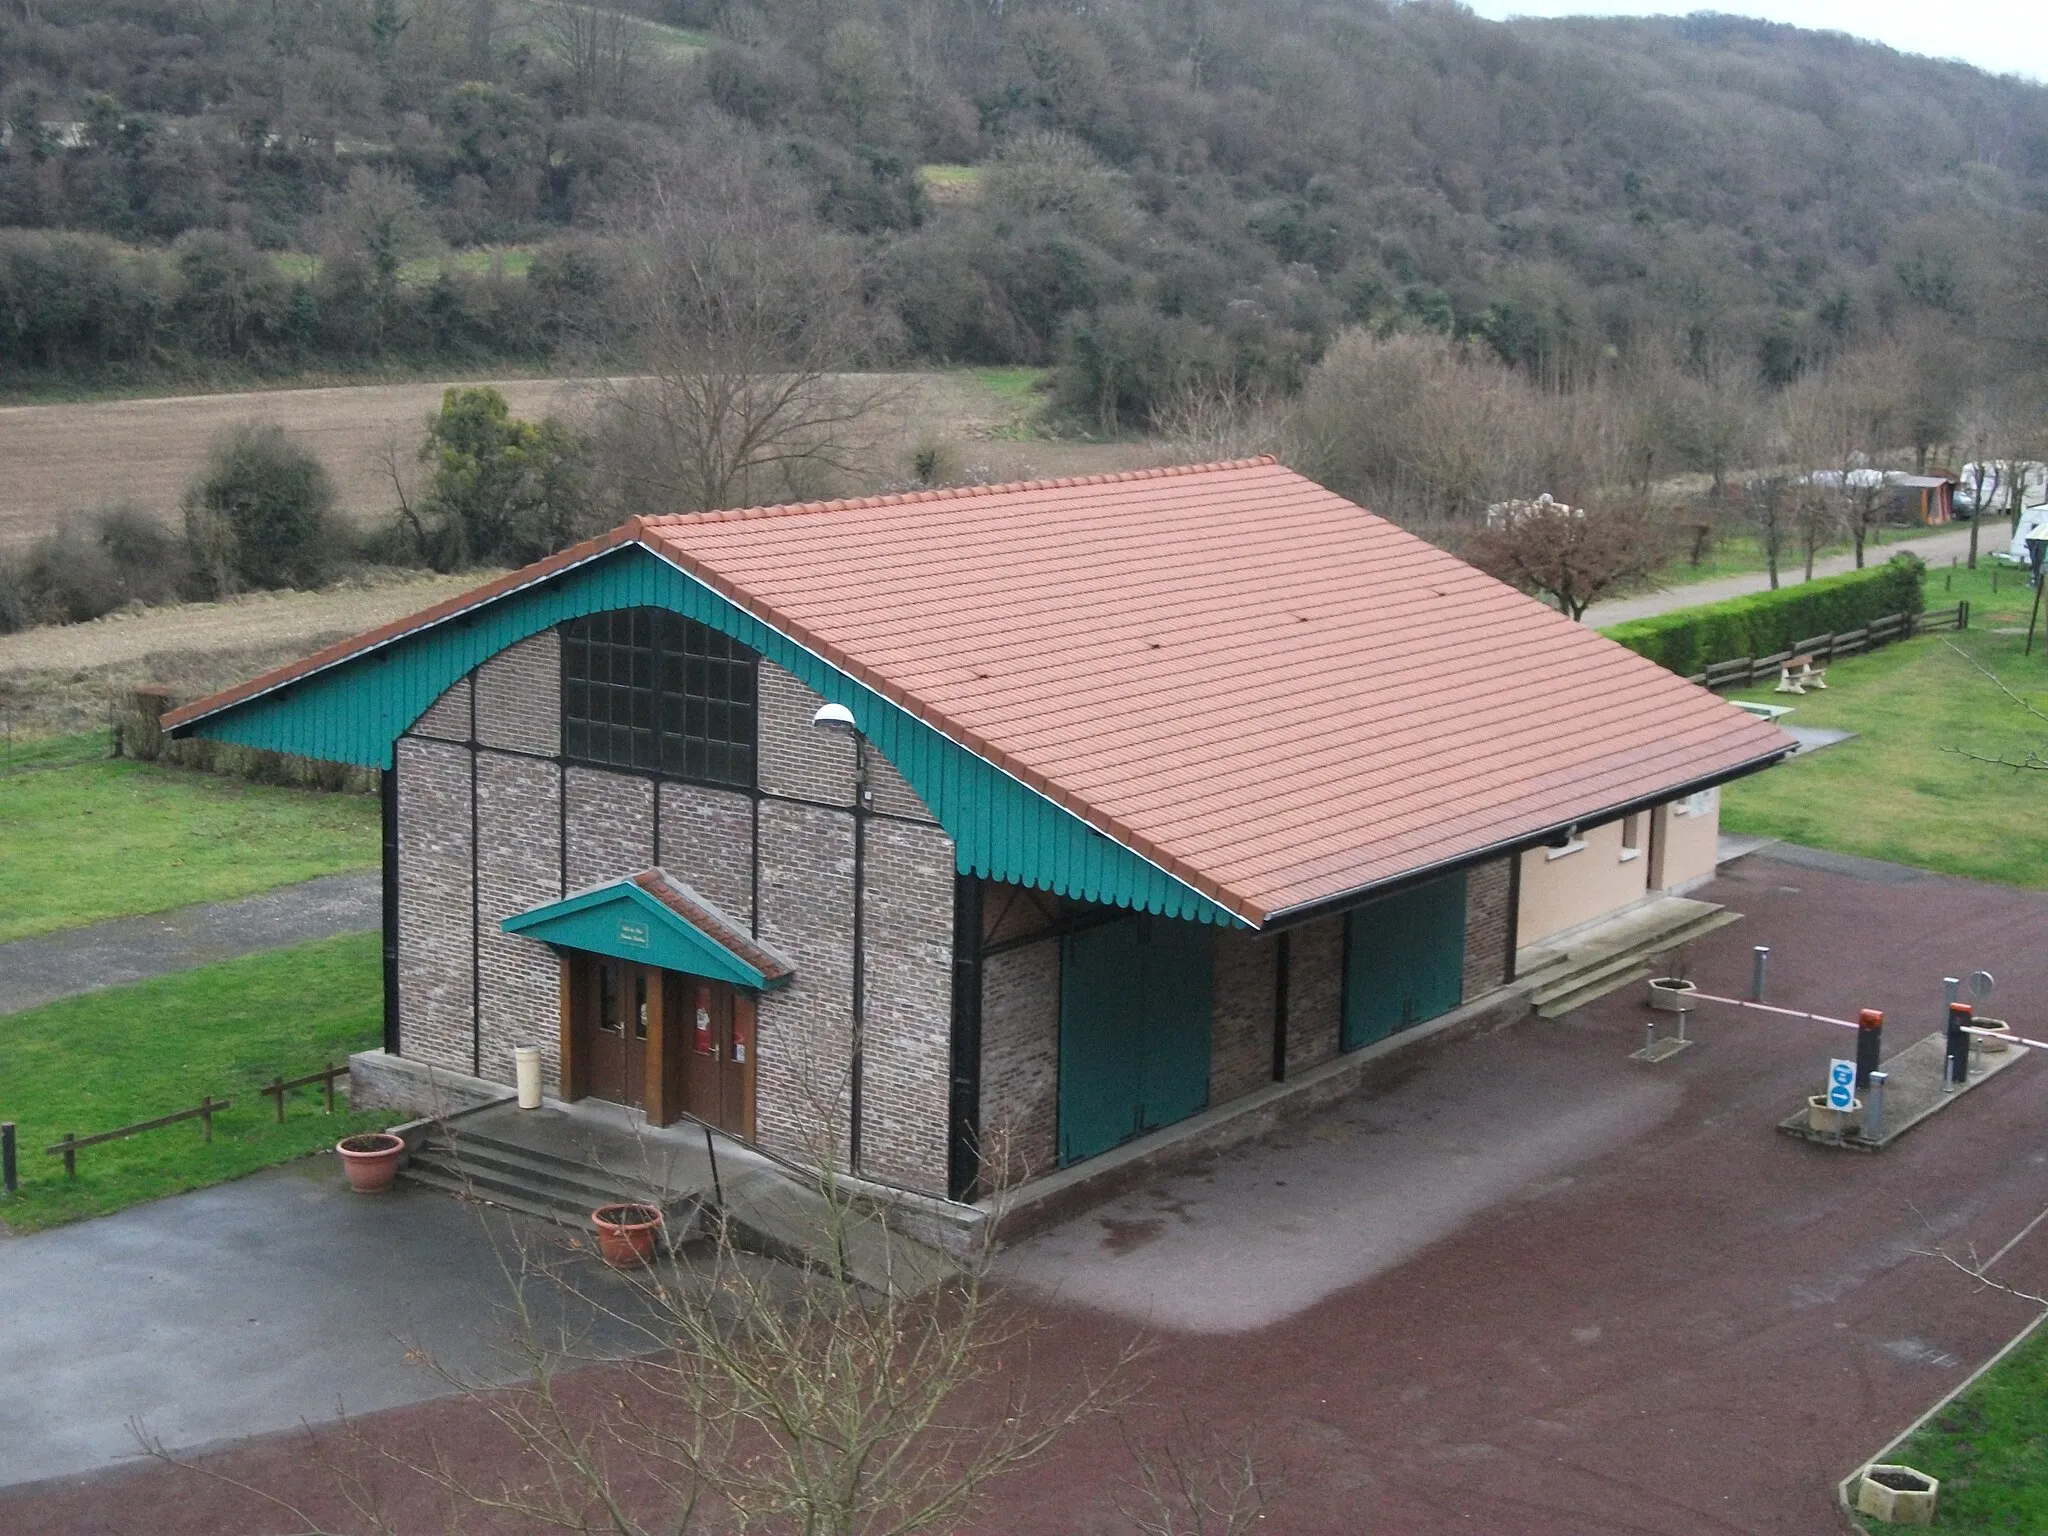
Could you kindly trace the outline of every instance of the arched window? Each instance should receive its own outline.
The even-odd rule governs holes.
[[[562,625],[562,733],[564,757],[592,764],[654,772],[672,777],[744,789],[754,788],[757,733],[756,652],[696,621],[661,608],[633,608],[593,614]]]

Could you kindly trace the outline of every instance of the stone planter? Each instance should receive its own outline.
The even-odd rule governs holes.
[[[379,1132],[346,1137],[337,1144],[336,1150],[347,1174],[352,1190],[360,1194],[382,1194],[392,1189],[399,1163],[408,1148],[404,1139],[391,1133]]]
[[[1855,1099],[1847,1111],[1831,1109],[1824,1094],[1808,1097],[1810,1128],[1819,1133],[1833,1135],[1845,1134],[1859,1126],[1864,1109],[1863,1101]]]
[[[1972,1048],[1986,1054],[1999,1054],[2008,1051],[2013,1034],[2009,1022],[1990,1018],[1975,1018],[1972,1026],[1979,1030],[1993,1030],[1996,1034],[1976,1034],[1971,1037]]]
[[[607,1265],[621,1269],[641,1268],[652,1261],[664,1221],[663,1213],[656,1206],[637,1203],[621,1203],[598,1207],[590,1218],[597,1232],[600,1256]]]
[[[1860,1479],[1856,1510],[1889,1524],[1929,1526],[1934,1522],[1939,1486],[1939,1480],[1908,1467],[1892,1464],[1871,1464]]]
[[[1672,977],[1654,977],[1648,980],[1648,1006],[1654,1010],[1677,1012],[1689,1011],[1693,1006],[1692,994],[1696,991],[1695,984],[1682,978]]]

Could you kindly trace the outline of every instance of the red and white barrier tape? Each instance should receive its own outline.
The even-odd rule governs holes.
[[[1725,997],[1695,991],[1686,995],[1692,999],[1723,1004],[1854,1029],[1860,1028],[1858,1021],[1838,1018],[1741,999]],[[2048,1050],[2048,1042],[2009,1034],[2002,1031],[1971,1028],[1967,1028],[1967,1033],[1997,1036],[2017,1044],[2037,1049]]]

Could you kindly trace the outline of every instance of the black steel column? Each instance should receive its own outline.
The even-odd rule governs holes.
[[[955,884],[951,1019],[949,1115],[949,1195],[957,1201],[978,1200],[981,1186],[980,1103],[982,1073],[982,886],[975,876],[957,875]]]
[[[1284,1082],[1287,1076],[1289,975],[1290,971],[1290,935],[1284,931],[1275,938],[1275,967],[1273,1041],[1271,1075],[1274,1082]]]
[[[383,1049],[394,1056],[400,1052],[398,779],[395,754],[393,768],[380,772],[379,780],[382,835],[381,881],[383,996]]]
[[[1879,1069],[1880,1063],[1882,1030],[1884,1015],[1880,1010],[1864,1009],[1859,1012],[1856,1060],[1856,1084],[1859,1094],[1868,1088],[1872,1073]]]
[[[866,779],[865,739],[855,734],[855,801],[853,809],[854,851],[852,933],[852,1034],[850,1048],[849,1159],[850,1171],[857,1174],[861,1170],[864,1054],[864,906],[866,813],[871,796]]]
[[[1972,1036],[1966,1032],[1973,1022],[1973,1009],[1971,1004],[1959,1001],[1949,1004],[1946,1031],[1946,1080],[1949,1085],[1960,1086],[1967,1082],[1969,1049]]]

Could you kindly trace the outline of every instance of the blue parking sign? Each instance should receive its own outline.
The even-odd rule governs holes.
[[[1834,1059],[1830,1061],[1828,1082],[1827,1101],[1830,1110],[1847,1111],[1853,1108],[1856,1068],[1853,1060]]]

